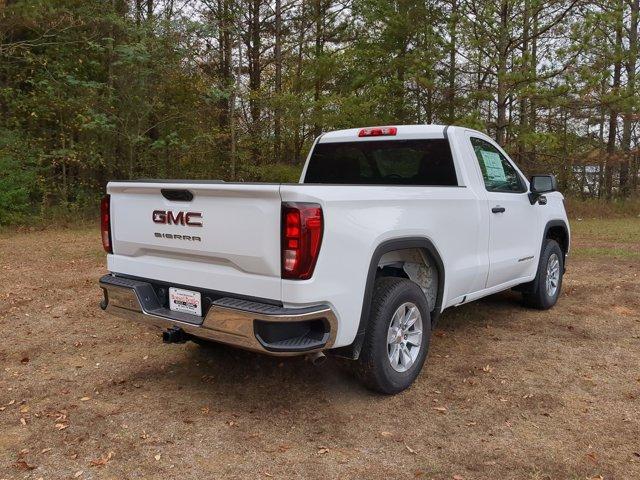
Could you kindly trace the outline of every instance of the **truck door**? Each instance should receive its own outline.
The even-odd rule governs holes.
[[[477,172],[486,190],[486,207],[489,211],[490,232],[488,249],[489,255],[489,270],[485,288],[489,288],[534,274],[537,264],[540,248],[538,218],[537,210],[531,205],[527,194],[528,188],[522,174],[499,147],[487,139],[470,132],[469,137],[470,145],[476,158],[478,168]]]

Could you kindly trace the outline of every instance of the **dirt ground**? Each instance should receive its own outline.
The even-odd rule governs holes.
[[[445,312],[435,333],[426,367],[413,388],[392,398],[369,393],[331,360],[317,368],[302,359],[281,360],[229,349],[207,349],[193,344],[163,345],[155,333],[100,312],[97,280],[106,270],[97,229],[0,233],[0,479],[114,478],[159,478],[168,479],[243,478],[376,479],[380,478],[487,479],[640,479],[640,219],[574,221],[574,246],[559,305],[545,313],[522,308],[517,294],[509,292]]]

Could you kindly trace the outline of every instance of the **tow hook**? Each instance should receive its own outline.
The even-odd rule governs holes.
[[[171,327],[162,333],[162,339],[164,343],[184,343],[188,340],[188,335],[181,328],[175,327]]]
[[[326,359],[327,359],[324,353],[320,352],[310,354],[306,356],[307,360],[315,366],[319,366],[325,363]]]

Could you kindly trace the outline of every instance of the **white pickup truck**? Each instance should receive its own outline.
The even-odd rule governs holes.
[[[559,297],[570,241],[570,230],[562,199],[552,175],[536,175],[529,182],[503,150],[486,135],[463,127],[428,125],[359,128],[330,132],[318,137],[309,153],[299,184],[265,184],[159,180],[109,182],[102,204],[102,237],[110,273],[99,280],[105,296],[100,307],[111,313],[161,328],[165,342],[212,341],[275,355],[330,353],[353,359],[352,366],[367,386],[382,393],[396,393],[408,387],[419,374],[427,354],[432,330],[442,311],[514,287],[522,292],[526,304],[539,309],[551,308]]]

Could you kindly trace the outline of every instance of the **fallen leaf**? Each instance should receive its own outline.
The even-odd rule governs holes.
[[[41,450],[42,455],[43,454],[48,452],[52,450],[52,448],[45,448]]]
[[[61,423],[56,423],[54,427],[60,431],[66,429],[70,425]]]
[[[83,471],[81,470],[79,471],[78,471],[74,474],[74,478],[76,478],[80,477],[83,473]]]
[[[329,449],[326,447],[320,447],[317,452],[320,456],[321,455],[325,454],[329,452]]]
[[[586,457],[594,463],[597,463],[597,458],[595,452],[590,452],[586,454]]]
[[[413,449],[409,446],[405,444],[406,449],[412,454],[415,454],[419,453],[417,451]]]
[[[81,398],[80,397],[80,401],[87,401],[91,399],[91,397],[86,396]]]
[[[30,407],[26,405],[23,405],[20,409],[20,413],[28,413],[30,411]]]
[[[93,466],[102,466],[106,465],[113,456],[114,452],[110,451],[105,455],[101,456],[99,459],[95,460],[91,460],[90,463]]]
[[[24,426],[28,425],[27,424],[26,419],[24,418],[20,418],[20,423]]]
[[[447,408],[445,407],[433,407],[433,409],[441,413],[443,413],[447,412]]]
[[[156,461],[159,461],[161,458],[161,454],[156,454],[154,457]]]
[[[487,373],[489,373],[493,371],[493,367],[487,364],[487,365],[482,368],[483,371]]]
[[[386,431],[382,431],[381,434],[384,437],[391,437],[393,434],[390,432]]]
[[[464,480],[464,478],[460,475],[453,475],[453,480]]]
[[[36,468],[36,466],[28,464],[25,460],[20,460],[15,463],[16,468],[23,470],[32,470]]]

